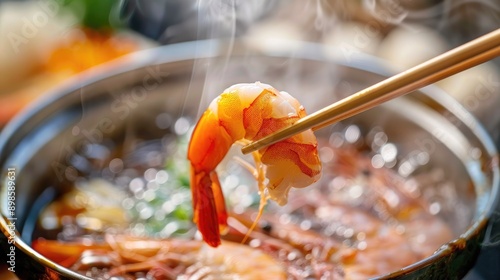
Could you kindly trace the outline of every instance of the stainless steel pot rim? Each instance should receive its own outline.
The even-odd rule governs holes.
[[[26,108],[12,120],[8,123],[0,134],[0,163],[3,165],[11,148],[15,147],[16,139],[22,138],[23,125],[30,120],[39,118],[40,113],[50,107],[56,112],[58,101],[62,99],[81,88],[99,81],[134,70],[153,65],[186,60],[213,58],[220,56],[227,47],[229,42],[218,40],[204,40],[173,44],[141,51],[125,56],[107,64],[95,68],[91,71],[85,72],[70,79]],[[259,55],[263,56],[288,58],[292,57],[297,59],[328,62],[333,64],[370,72],[384,76],[389,76],[393,74],[389,69],[385,68],[383,60],[364,54],[360,54],[348,60],[340,58],[326,58],[324,54],[324,48],[321,44],[306,42],[301,42],[301,50],[288,50],[268,52],[260,50]],[[474,133],[479,139],[491,158],[496,158],[497,150],[493,141],[487,132],[474,116],[455,100],[436,86],[431,85],[420,90],[421,93],[430,97],[439,104],[448,109]],[[500,172],[497,166],[492,166],[492,188],[490,197],[485,210],[476,221],[458,240],[452,241],[447,245],[453,246],[462,239],[466,239],[471,236],[480,228],[486,226],[498,201],[500,181]],[[42,264],[64,275],[77,279],[90,279],[61,266],[44,257],[34,250],[20,238],[16,236],[16,247],[35,258]],[[427,265],[443,254],[450,254],[450,248],[445,245],[433,255],[393,273],[384,276],[400,275]],[[0,218],[0,228],[4,235],[8,235],[7,218],[1,213]]]
[[[98,66],[94,68],[90,71],[86,71],[69,79],[60,85],[51,90],[41,98],[35,102],[31,103],[18,114],[5,126],[0,135],[0,161],[3,160],[4,152],[4,148],[8,141],[28,119],[32,119],[43,110],[52,105],[56,108],[57,101],[72,92],[76,91],[80,88],[111,77],[130,71],[152,65],[178,61],[208,58],[213,58],[221,55],[228,45],[228,41],[218,40],[203,40],[175,44],[139,51],[119,58],[110,63]],[[352,68],[364,70],[385,76],[392,74],[389,70],[383,67],[383,60],[367,54],[360,53],[348,61],[341,59],[328,59],[331,63]],[[294,49],[285,49],[281,52],[271,51],[260,51],[261,56],[280,57],[293,57],[299,59],[318,61],[325,61],[322,45],[308,42],[301,42],[302,48],[298,51]],[[450,99],[443,102],[454,102]]]

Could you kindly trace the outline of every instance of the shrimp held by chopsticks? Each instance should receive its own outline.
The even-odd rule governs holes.
[[[206,243],[215,247],[220,244],[220,232],[227,228],[227,214],[223,195],[217,174],[215,170],[218,165],[223,159],[233,144],[237,142],[244,143],[255,140],[291,125],[306,115],[305,110],[296,99],[285,92],[281,92],[266,84],[258,82],[250,84],[236,84],[226,89],[220,96],[213,100],[196,125],[188,149],[188,158],[191,163],[191,187],[193,199],[194,220]],[[280,205],[286,204],[288,193],[291,187],[300,188],[308,186],[320,178],[321,165],[317,150],[317,141],[312,131],[308,130],[292,137],[264,148],[253,154],[256,166],[256,177],[258,181],[261,200],[260,214],[268,197],[274,200]]]

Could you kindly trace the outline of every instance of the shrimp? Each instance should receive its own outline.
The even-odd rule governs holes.
[[[77,242],[61,242],[41,239],[34,242],[33,246],[37,251],[46,256],[64,261],[64,266],[81,273],[99,273],[92,277],[108,279],[117,276],[134,276],[134,273],[147,272],[146,278],[151,279],[286,279],[287,275],[285,267],[264,251],[230,241],[225,241],[216,249],[206,245],[202,241],[192,240],[170,239],[159,240],[138,238],[125,235],[112,236],[106,234],[105,241],[93,244],[85,244]],[[105,268],[101,272],[97,272],[96,267]],[[245,256],[245,260],[241,262],[241,256]],[[70,258],[73,262],[67,262]]]
[[[249,84],[237,84],[228,88],[218,97],[211,102],[208,108],[202,115],[193,132],[188,149],[188,156],[191,166],[191,189],[193,198],[194,220],[206,243],[214,247],[220,244],[220,233],[227,230],[227,215],[224,199],[216,169],[234,143],[246,143],[263,137],[273,132],[291,125],[306,115],[305,110],[296,99],[285,92],[281,92],[266,84],[257,82]],[[290,187],[303,188],[308,186],[319,179],[321,170],[321,163],[318,155],[316,138],[311,130],[307,130],[290,138],[264,148],[253,154],[256,165],[256,178],[258,182],[261,199],[260,215],[263,210],[263,206],[269,197],[280,205],[286,204]]]

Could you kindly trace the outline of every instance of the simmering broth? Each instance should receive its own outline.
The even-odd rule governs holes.
[[[43,254],[84,275],[95,278],[121,277],[126,279],[183,277],[187,279],[201,275],[229,279],[241,274],[245,277],[260,277],[253,270],[294,279],[317,279],[328,277],[353,279],[378,276],[401,268],[427,257],[454,236],[450,227],[439,216],[441,204],[424,199],[419,184],[412,176],[404,177],[390,168],[397,164],[397,147],[380,127],[366,130],[356,125],[337,126],[335,132],[319,137],[319,150],[323,165],[322,180],[305,189],[291,191],[288,205],[281,207],[270,201],[263,217],[245,245],[241,243],[254,218],[259,198],[255,181],[246,169],[231,158],[242,154],[235,148],[222,165],[219,172],[230,212],[230,231],[221,237],[225,240],[221,248],[210,249],[200,241],[193,224],[187,164],[185,156],[187,139],[192,129],[189,120],[182,118],[170,121],[169,133],[160,139],[152,140],[131,139],[124,143],[115,143],[110,139],[99,146],[84,146],[71,157],[76,173],[75,188],[48,206],[40,216],[37,238],[52,239],[56,242],[35,239],[34,247]],[[236,259],[229,264],[227,260],[207,261],[207,256],[223,254],[237,258],[234,252],[256,255],[255,268],[245,262],[238,264]],[[137,241],[152,241],[153,253],[137,246]],[[73,255],[56,252],[68,252],[67,248],[78,248]],[[433,180],[432,170],[426,175],[430,184]],[[426,165],[425,155],[421,155],[420,164]],[[180,254],[184,255],[182,259],[175,259]],[[128,256],[131,252],[139,257]]]

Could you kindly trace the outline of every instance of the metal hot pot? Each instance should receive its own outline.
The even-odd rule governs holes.
[[[164,112],[196,119],[201,108],[205,108],[210,100],[228,86],[235,83],[261,81],[291,93],[311,112],[383,79],[390,74],[377,59],[365,56],[332,59],[325,56],[321,45],[302,43],[290,50],[274,51],[256,50],[237,43],[233,45],[218,41],[198,41],[171,45],[136,53],[70,80],[49,96],[37,102],[9,124],[2,132],[0,138],[1,193],[0,244],[3,252],[14,252],[15,272],[23,279],[88,279],[56,264],[30,248],[34,225],[41,210],[56,194],[67,189],[71,165],[67,160],[68,154],[84,141],[101,141],[107,137],[122,142],[128,130],[145,139],[161,136],[165,132],[154,124],[158,115]],[[345,121],[364,127],[380,126],[397,146],[401,158],[415,151],[426,152],[429,158],[425,165],[412,167],[417,174],[421,170],[438,169],[453,186],[454,198],[435,197],[443,203],[441,213],[454,231],[456,238],[443,245],[432,256],[379,278],[423,279],[434,278],[455,279],[466,274],[474,264],[482,245],[498,197],[499,175],[495,148],[491,139],[479,123],[461,105],[437,88],[431,86],[384,104]],[[15,208],[9,208],[9,191],[15,192]],[[15,179],[9,177],[9,168],[15,172]],[[9,181],[15,181],[15,188],[9,188]],[[422,188],[437,188],[432,183]],[[3,253],[2,257],[9,261],[10,257]],[[8,222],[15,222],[15,230]],[[75,133],[75,126],[82,133]]]

